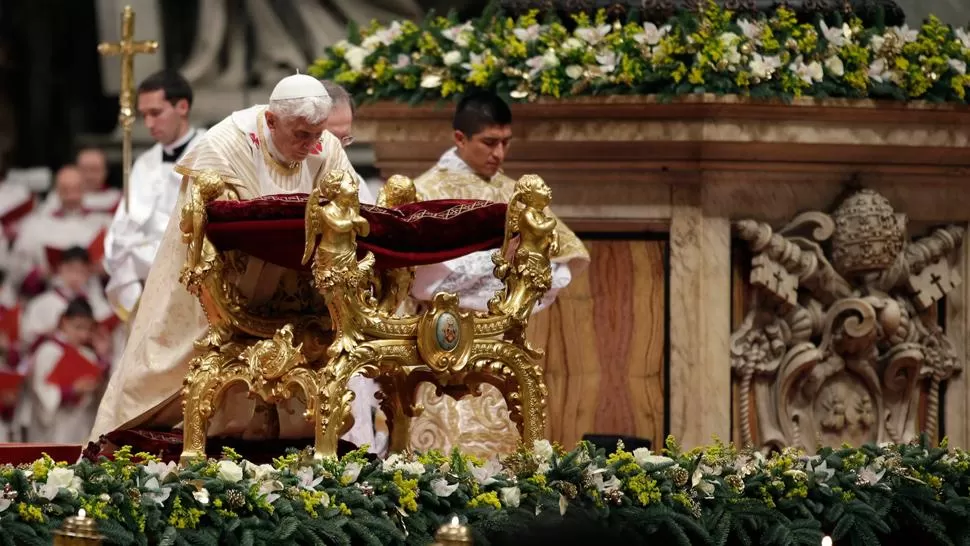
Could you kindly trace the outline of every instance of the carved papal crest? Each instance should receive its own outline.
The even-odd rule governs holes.
[[[921,431],[937,435],[940,385],[960,369],[952,345],[935,319],[934,307],[962,280],[951,264],[963,240],[963,228],[947,225],[914,242],[908,239],[906,216],[895,212],[886,197],[865,188],[850,194],[830,214],[815,212],[802,213],[779,231],[753,219],[736,222],[735,233],[748,244],[753,252],[750,277],[751,299],[744,322],[731,338],[731,364],[740,392],[740,429],[743,443],[767,449],[791,446],[810,448],[823,444],[905,441]],[[925,418],[920,422],[919,408],[925,396]]]

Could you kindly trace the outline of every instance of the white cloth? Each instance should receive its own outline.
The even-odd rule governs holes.
[[[17,410],[14,421],[19,425],[27,428],[27,441],[33,443],[79,444],[85,441],[85,435],[92,425],[98,397],[92,393],[81,396],[78,404],[66,407],[62,406],[62,395],[59,387],[47,382],[47,378],[54,370],[65,351],[57,341],[45,341],[38,346],[35,352],[31,355],[23,400]],[[91,350],[85,347],[80,347],[76,349],[92,363],[98,363],[97,358]]]
[[[170,218],[174,214],[182,176],[173,171],[174,163],[163,161],[164,151],[162,144],[157,144],[137,158],[132,167],[129,189],[128,208],[123,204],[117,208],[105,240],[105,253],[103,265],[109,279],[105,292],[111,305],[130,313],[141,296],[144,281],[147,277]],[[204,130],[191,130],[185,136],[185,142],[174,142],[175,148],[186,143],[185,153],[191,150],[204,134]]]
[[[458,294],[461,307],[465,309],[488,312],[487,304],[504,285],[493,275],[495,265],[490,258],[496,251],[479,251],[448,261],[416,268],[410,296],[420,301],[429,302],[438,291]],[[560,290],[565,289],[573,278],[568,263],[552,263],[552,286],[537,304],[533,312],[538,312],[550,306],[555,300]]]

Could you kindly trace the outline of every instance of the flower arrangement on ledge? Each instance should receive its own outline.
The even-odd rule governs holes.
[[[456,515],[471,526],[477,544],[527,543],[528,533],[544,527],[584,528],[606,542],[641,544],[742,544],[818,546],[826,533],[838,544],[964,544],[970,533],[970,452],[930,446],[925,439],[906,444],[820,450],[814,457],[791,449],[768,457],[719,443],[707,448],[682,452],[671,439],[661,455],[642,449],[605,454],[584,443],[569,452],[542,440],[501,460],[484,461],[455,452],[448,456],[435,452],[369,461],[361,450],[338,459],[314,460],[310,452],[290,453],[267,465],[250,464],[228,449],[221,460],[212,459],[184,468],[123,449],[113,459],[67,465],[44,458],[24,467],[0,467],[0,543],[17,545],[50,544],[50,536],[66,517],[82,509],[96,521],[108,544],[278,544],[429,544],[436,528]],[[535,539],[544,543],[558,540],[547,535]]]
[[[577,27],[572,31],[554,16],[540,22],[536,10],[514,19],[506,16],[493,4],[477,19],[461,23],[453,17],[430,17],[419,24],[409,21],[351,29],[349,39],[332,47],[308,70],[312,75],[340,82],[363,102],[386,100],[418,102],[453,98],[473,88],[488,88],[520,102],[587,95],[658,95],[666,98],[698,93],[733,94],[757,98],[842,97],[965,103],[970,79],[966,69],[970,54],[970,32],[964,28],[953,29],[932,16],[921,28],[866,26],[857,17],[800,24],[791,10],[781,6],[768,16],[739,16],[710,0],[702,13],[683,12],[663,24],[610,21],[605,11],[573,15]]]

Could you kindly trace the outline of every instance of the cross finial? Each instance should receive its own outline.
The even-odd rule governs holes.
[[[126,210],[128,203],[128,187],[131,165],[131,127],[135,118],[133,108],[134,82],[133,77],[133,61],[136,54],[154,54],[158,47],[158,41],[134,41],[134,25],[135,15],[131,6],[125,6],[121,18],[121,40],[117,42],[107,42],[99,44],[98,49],[99,53],[104,56],[121,56],[121,85],[119,97],[120,110],[119,115],[119,122],[123,130],[123,177],[125,204]]]

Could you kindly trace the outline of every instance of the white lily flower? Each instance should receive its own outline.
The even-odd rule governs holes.
[[[459,483],[449,484],[445,478],[437,478],[430,483],[433,492],[439,497],[449,497],[459,487]]]

